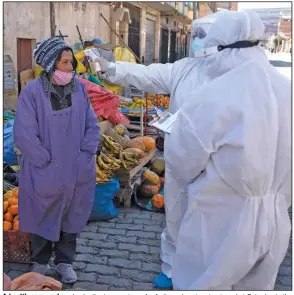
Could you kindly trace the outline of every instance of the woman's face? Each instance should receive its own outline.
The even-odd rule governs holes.
[[[56,66],[56,70],[58,70],[62,72],[72,72],[73,70],[73,56],[71,51],[68,51],[66,50],[61,53],[60,60],[57,61]]]

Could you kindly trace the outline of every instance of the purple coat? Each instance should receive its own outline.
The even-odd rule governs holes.
[[[19,184],[19,218],[21,231],[33,233],[52,241],[58,241],[61,231],[68,233],[77,233],[81,232],[89,217],[94,202],[96,177],[94,156],[99,145],[100,133],[99,125],[83,84],[75,79],[75,89],[72,95],[72,107],[58,111],[53,111],[48,93],[44,89],[43,81],[39,78],[30,82],[21,92],[19,99],[14,127],[14,139],[22,154]]]

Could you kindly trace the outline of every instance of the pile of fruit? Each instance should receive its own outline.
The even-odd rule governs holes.
[[[169,107],[170,102],[170,98],[168,96],[153,94],[152,94],[148,96],[148,102],[150,99],[150,103],[155,106],[158,107],[163,107],[164,109],[168,109]]]
[[[101,137],[101,143],[100,150],[97,156],[96,171],[96,183],[100,183],[110,181],[110,177],[114,175],[115,171],[121,168],[128,170],[138,165],[142,158],[145,157],[145,152],[149,153],[151,151],[155,148],[155,142],[152,138],[148,137],[136,138],[131,140],[128,135],[126,127],[120,124],[112,128],[108,128],[105,133]]]
[[[4,231],[8,231],[10,230],[17,231],[19,230],[18,209],[18,188],[9,191],[5,193],[4,197],[3,206],[3,227]]]
[[[164,197],[161,193],[160,195],[159,192],[164,185],[165,162],[163,158],[155,158],[152,163],[150,169],[145,170],[142,175],[143,181],[141,185],[140,186],[140,190],[139,190],[141,199],[142,198],[152,198],[152,206],[156,208],[163,208],[164,206]]]
[[[138,98],[136,97],[132,99],[133,100],[128,102],[124,102],[119,106],[122,108],[141,108],[141,107],[145,109],[146,107],[146,100],[144,99]],[[154,108],[153,107],[153,106],[150,100],[149,99],[147,103],[148,109]]]

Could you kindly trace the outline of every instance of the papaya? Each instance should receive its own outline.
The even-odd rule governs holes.
[[[124,151],[126,152],[134,154],[135,156],[139,158],[143,158],[145,155],[145,154],[141,149],[135,148],[128,148]]]
[[[162,176],[164,174],[165,168],[165,162],[164,158],[160,157],[158,157],[154,159],[151,165],[151,166],[150,170],[157,174],[157,175]]]
[[[154,139],[150,137],[144,136],[145,137],[140,137],[133,139],[136,141],[143,142],[143,143],[145,147],[145,152],[149,152],[148,153],[154,150],[156,145],[155,141]]]
[[[137,148],[143,151],[144,153],[145,151],[145,146],[142,140],[141,141],[136,139],[131,139],[127,144],[127,146],[125,147],[130,148]]]
[[[139,193],[141,198],[151,198],[159,192],[160,188],[160,186],[158,185],[150,184],[150,182],[148,181],[143,181],[143,182],[140,186]]]
[[[147,169],[147,170],[144,171],[142,175],[143,179],[146,180],[150,181],[152,184],[156,185],[160,185],[160,180],[159,176],[155,173]]]
[[[157,194],[153,196],[152,199],[152,206],[156,208],[163,208],[164,206],[164,196],[160,194]]]

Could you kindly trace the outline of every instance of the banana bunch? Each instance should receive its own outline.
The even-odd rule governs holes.
[[[120,159],[123,167],[127,170],[137,165],[140,161],[140,160],[139,156],[136,156],[132,153],[121,151],[120,154]]]
[[[109,171],[103,170],[102,171],[98,165],[96,165],[96,183],[101,183],[105,182],[110,181],[110,176],[111,176]]]
[[[102,134],[101,137],[101,149],[100,153],[97,157],[96,162],[97,162],[96,169],[97,176],[96,181],[98,183],[109,181],[110,176],[112,176],[116,170],[122,167],[125,169],[129,169],[135,166],[140,162],[140,157],[131,153],[123,151],[123,147],[109,136]]]
[[[109,136],[107,136],[103,134],[101,138],[101,142],[103,147],[105,147],[108,152],[113,155],[119,155],[120,151],[124,150],[123,149],[121,145],[115,141]]]

